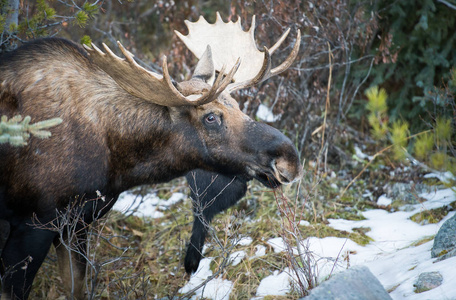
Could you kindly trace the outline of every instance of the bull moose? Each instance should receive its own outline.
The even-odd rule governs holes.
[[[287,59],[275,68],[271,68],[271,55],[287,37],[288,29],[273,47],[258,51],[254,37],[255,17],[249,30],[244,32],[240,22],[224,22],[219,15],[213,25],[201,17],[197,22],[186,22],[189,35],[176,34],[199,59],[191,79],[177,83],[170,77],[164,56],[161,75],[147,70],[137,64],[132,54],[118,42],[118,46],[124,57],[120,58],[103,44],[104,52],[94,45],[82,47],[65,39],[49,38],[32,41],[0,57],[0,116],[29,115],[36,121],[59,117],[64,123],[51,129],[53,138],[45,140],[32,138],[25,147],[16,147],[5,144],[0,144],[0,224],[3,230],[9,232],[1,252],[0,268],[2,283],[2,299],[26,299],[30,292],[32,282],[51,245],[55,246],[62,278],[69,297],[75,299],[84,299],[84,290],[86,234],[83,227],[110,210],[121,192],[138,185],[165,182],[195,170],[204,179],[218,173],[223,180],[235,180],[231,190],[204,213],[207,220],[233,204],[244,195],[247,181],[255,179],[272,188],[292,182],[302,175],[297,151],[292,142],[278,130],[253,120],[243,113],[231,95],[234,91],[252,86],[288,69],[297,56],[300,42],[300,32]],[[196,217],[185,264],[187,272],[195,271],[201,258],[200,252],[206,231]],[[77,234],[75,249],[63,247],[74,238],[35,224],[62,224],[61,215],[71,208],[80,219],[74,229]]]

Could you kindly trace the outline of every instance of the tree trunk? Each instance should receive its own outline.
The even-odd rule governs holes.
[[[8,0],[8,2],[6,8],[7,16],[6,14],[5,27],[4,31],[9,32],[10,26],[12,24],[18,24],[19,8],[19,1],[21,0]]]

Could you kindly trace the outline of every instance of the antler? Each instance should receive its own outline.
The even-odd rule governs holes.
[[[299,50],[301,35],[299,29],[297,33],[296,41],[291,52],[285,61],[277,67],[271,69],[271,56],[286,38],[291,29],[286,30],[276,43],[276,44],[269,49],[264,46],[264,52],[259,51],[256,44],[254,36],[255,24],[255,16],[253,16],[250,29],[247,32],[242,29],[240,17],[235,23],[230,21],[225,23],[217,11],[217,19],[214,24],[210,24],[201,16],[197,22],[193,22],[185,21],[190,33],[186,36],[175,30],[177,35],[196,56],[200,57],[208,44],[213,50],[213,56],[215,68],[219,72],[224,65],[230,66],[234,65],[234,61],[239,57],[241,58],[241,64],[234,78],[234,83],[228,84],[227,91],[232,92],[240,89],[249,87],[259,83],[288,69],[296,58]]]
[[[166,55],[164,56],[162,68],[163,68],[163,76],[145,69],[136,63],[133,58],[133,54],[126,50],[120,42],[116,42],[126,59],[121,58],[116,55],[103,43],[106,54],[93,44],[91,48],[85,45],[84,46],[94,63],[114,79],[118,85],[129,93],[135,96],[159,105],[171,107],[184,106],[196,106],[208,103],[216,99],[232,80],[235,73],[240,64],[234,65],[230,72],[223,79],[224,71],[221,71],[211,88],[207,89],[201,90],[201,96],[195,99],[195,95],[184,96],[173,84],[168,71]]]

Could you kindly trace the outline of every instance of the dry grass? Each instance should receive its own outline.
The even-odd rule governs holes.
[[[324,237],[331,236],[348,238],[364,246],[372,240],[366,235],[370,228],[360,228],[351,233],[337,230],[327,226],[326,218],[362,219],[359,212],[376,206],[359,195],[365,190],[365,185],[358,183],[345,193],[344,197],[338,197],[342,188],[337,192],[331,184],[336,179],[316,173],[308,172],[300,183],[277,191],[268,190],[256,183],[252,183],[245,198],[234,207],[216,217],[211,227],[212,236],[207,239],[205,256],[213,258],[211,265],[212,272],[219,278],[231,281],[234,286],[229,299],[249,299],[254,297],[261,280],[277,271],[282,272],[287,270],[297,279],[292,284],[292,289],[286,299],[297,299],[307,294],[308,288],[318,284],[318,272],[314,258],[305,248],[307,236]],[[93,292],[93,299],[153,299],[167,297],[182,297],[179,291],[190,279],[185,273],[183,263],[187,243],[190,237],[193,218],[191,214],[191,202],[188,198],[164,211],[165,217],[156,219],[144,219],[133,216],[126,217],[116,212],[112,212],[92,228],[94,232],[90,259],[98,269],[89,268],[88,290]],[[55,254],[52,250],[35,279],[31,299],[57,299],[64,293],[57,269]],[[181,180],[160,187],[158,194],[166,199],[185,183]],[[287,246],[287,250],[276,254],[266,240],[281,236]],[[247,254],[238,265],[232,265],[228,258],[233,251],[243,251]],[[248,245],[236,244],[241,237],[250,237],[253,242]],[[258,246],[266,247],[265,256],[254,257]],[[307,221],[311,224],[307,226],[300,225],[300,221]],[[355,211],[348,211],[346,207],[356,207]],[[95,270],[99,273],[94,280]]]

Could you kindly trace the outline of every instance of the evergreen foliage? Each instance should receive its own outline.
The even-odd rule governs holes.
[[[378,140],[383,140],[386,136],[388,131],[387,122],[387,111],[388,107],[386,102],[387,100],[387,95],[386,90],[382,88],[380,91],[377,85],[366,90],[365,95],[367,96],[368,100],[366,107],[369,112],[368,119],[369,124],[372,128],[371,132],[374,138]]]
[[[414,145],[414,152],[416,157],[421,160],[425,160],[431,152],[434,146],[434,138],[433,134],[427,132],[423,134],[417,137],[417,138]]]
[[[394,0],[375,1],[371,9],[378,14],[378,30],[380,39],[374,40],[373,48],[377,53],[376,64],[372,72],[374,76],[372,84],[382,86],[390,92],[389,103],[390,110],[389,115],[394,120],[404,118],[410,122],[413,128],[425,128],[424,123],[420,120],[428,116],[427,112],[432,111],[435,104],[429,98],[429,93],[434,92],[434,86],[440,86],[442,82],[448,82],[451,67],[456,65],[456,9],[449,6],[442,1],[426,0],[421,1],[407,0],[398,1]],[[436,105],[443,105],[441,102]]]
[[[56,118],[38,122],[30,125],[31,117],[27,115],[24,119],[19,115],[9,119],[5,116],[1,116],[0,127],[0,143],[8,143],[14,146],[23,146],[27,144],[27,139],[32,135],[42,139],[51,137],[51,132],[44,130],[62,123],[62,119]]]
[[[391,141],[393,145],[393,154],[395,160],[401,160],[407,157],[406,156],[404,149],[407,147],[408,141],[407,139],[409,135],[409,125],[407,122],[400,120],[393,122],[391,129],[390,127],[391,137]]]
[[[81,44],[89,46],[91,46],[92,41],[90,37],[91,36],[85,35],[81,38],[81,41],[80,39]]]
[[[82,28],[86,26],[89,20],[93,18],[99,11],[102,2],[94,0],[92,1],[76,1],[64,0],[56,2],[54,1],[38,0],[35,2],[31,2],[26,5],[19,6],[14,17],[10,8],[13,1],[19,3],[19,0],[0,0],[0,30],[2,33],[0,37],[0,52],[7,51],[16,48],[18,43],[32,39],[53,35],[65,28],[75,25]],[[9,23],[8,29],[4,26]]]

